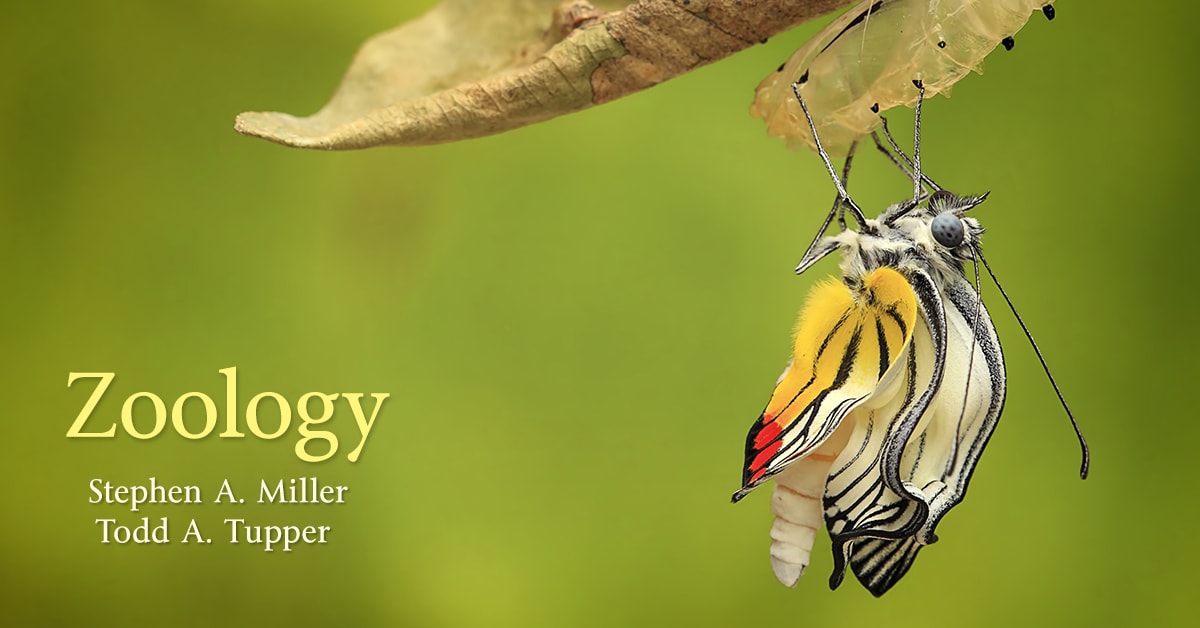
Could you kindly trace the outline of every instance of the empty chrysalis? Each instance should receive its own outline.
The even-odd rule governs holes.
[[[916,139],[911,161],[882,128],[892,148],[888,150],[875,134],[876,145],[912,178],[914,195],[869,220],[851,199],[822,146],[825,136],[814,127],[817,148],[839,192],[836,201],[796,270],[803,272],[831,253],[841,253],[840,281],[826,281],[813,288],[798,319],[791,360],[777,381],[771,399],[746,436],[742,486],[732,497],[735,502],[762,484],[774,480],[771,563],[778,581],[793,587],[807,569],[817,530],[828,527],[835,562],[830,587],[838,587],[848,568],[873,595],[883,595],[907,573],[920,550],[938,540],[934,530],[947,512],[963,500],[972,474],[1000,417],[1006,394],[1005,365],[999,339],[979,292],[979,265],[985,268],[1008,303],[1013,306],[981,252],[982,224],[967,214],[988,196],[959,196],[940,187],[921,171],[920,160],[922,81],[908,82],[915,95]],[[1046,372],[1076,431],[1082,451],[1081,477],[1086,477],[1089,463],[1088,448],[1048,368]],[[798,85],[793,93],[803,116],[809,113]],[[833,235],[824,235],[836,217],[842,230]],[[844,213],[851,214],[858,229],[848,228]],[[974,283],[966,274],[968,264],[974,269]]]
[[[913,107],[916,97],[911,80],[923,80],[927,96],[940,93],[949,96],[952,86],[971,71],[983,73],[983,59],[999,45],[1012,49],[1013,35],[1023,27],[1032,13],[1041,11],[1051,20],[1055,14],[1049,0],[866,0],[837,19],[792,55],[787,62],[758,86],[751,113],[767,122],[769,134],[786,139],[793,148],[802,145],[815,149],[812,133],[792,93],[792,84],[798,81],[824,148],[834,160],[845,156],[851,144],[879,127],[878,113],[899,105]]]

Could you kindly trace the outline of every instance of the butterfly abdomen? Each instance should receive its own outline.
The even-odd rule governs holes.
[[[822,500],[831,465],[845,444],[849,431],[841,428],[821,447],[806,457],[791,464],[774,477],[776,485],[771,500],[771,507],[775,517],[770,533],[772,541],[770,551],[772,568],[778,580],[787,587],[794,587],[809,565],[816,532],[822,527],[824,520]]]

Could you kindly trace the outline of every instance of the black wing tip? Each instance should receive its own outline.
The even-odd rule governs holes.
[[[743,478],[743,483],[742,487],[733,493],[731,499],[731,503],[737,503],[752,492],[756,488],[764,482],[767,478],[761,478],[757,481],[751,481],[748,473],[747,476]]]
[[[840,569],[835,568],[829,579],[829,586],[830,590],[837,590],[844,580],[845,571],[844,567]]]
[[[875,574],[882,577],[868,578],[858,577],[860,583],[876,598],[880,598],[894,587],[899,581],[909,568],[905,567],[902,572],[894,577],[889,577],[879,574]]]
[[[831,531],[830,536],[832,544],[831,548],[834,562],[834,567],[829,579],[829,586],[831,590],[836,590],[842,583],[844,579],[848,560],[847,551],[844,544],[844,541],[836,536]]]
[[[908,570],[908,566],[905,566],[899,574],[893,576],[890,574],[858,574],[856,569],[856,576],[865,589],[871,593],[874,598],[881,598],[897,584],[901,578]]]

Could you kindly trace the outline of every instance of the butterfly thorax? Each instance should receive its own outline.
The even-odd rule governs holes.
[[[840,266],[844,283],[856,292],[861,291],[865,278],[873,271],[882,267],[894,268],[902,273],[916,271],[922,272],[940,284],[965,281],[964,262],[973,259],[972,247],[978,247],[983,229],[973,217],[961,218],[965,230],[962,243],[952,248],[939,244],[932,235],[930,226],[936,215],[924,206],[913,209],[899,216],[894,215],[901,204],[888,208],[878,219],[868,219],[858,230],[848,229],[826,239],[830,246],[841,251],[842,258]]]

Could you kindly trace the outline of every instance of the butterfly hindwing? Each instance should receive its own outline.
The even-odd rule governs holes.
[[[847,561],[862,584],[877,597],[884,593],[907,572],[920,547],[937,541],[934,528],[947,511],[963,499],[971,474],[999,418],[1005,393],[1003,360],[996,334],[976,291],[964,280],[945,276],[937,293],[916,286],[922,304],[920,321],[909,352],[901,391],[888,406],[859,418],[868,428],[880,421],[891,427],[882,450],[892,449],[892,456],[880,455],[882,485],[872,498],[856,502],[838,494],[846,472],[836,461],[826,492],[827,523],[834,541],[835,571],[830,585],[839,584]],[[844,509],[846,503],[859,506],[859,512]],[[915,418],[915,430],[907,431]],[[898,481],[900,492],[892,485]]]
[[[946,369],[941,392],[929,408],[927,420],[920,428],[921,437],[927,446],[922,450],[910,447],[901,463],[901,472],[905,480],[921,488],[929,503],[930,515],[917,537],[925,545],[936,541],[935,527],[948,510],[963,500],[969,481],[983,450],[995,428],[1004,404],[1006,385],[1003,357],[999,341],[989,315],[972,286],[964,279],[947,279],[942,291],[948,331]]]
[[[856,411],[854,431],[849,438],[849,444],[835,462],[827,483],[824,502],[827,526],[832,540],[835,565],[830,583],[835,589],[842,581],[856,538],[901,539],[912,535],[925,524],[929,511],[928,504],[918,487],[911,484],[902,472],[901,463],[905,449],[912,443],[921,446],[914,433],[941,384],[946,347],[945,316],[936,284],[927,274],[911,269],[904,274],[921,312],[912,337],[896,370],[896,381],[890,389],[881,390],[871,403]]]
[[[877,597],[881,596],[886,592],[907,573],[922,546],[914,537],[898,539],[876,539],[872,538],[862,539],[856,542],[850,560],[850,565],[861,584]]]

